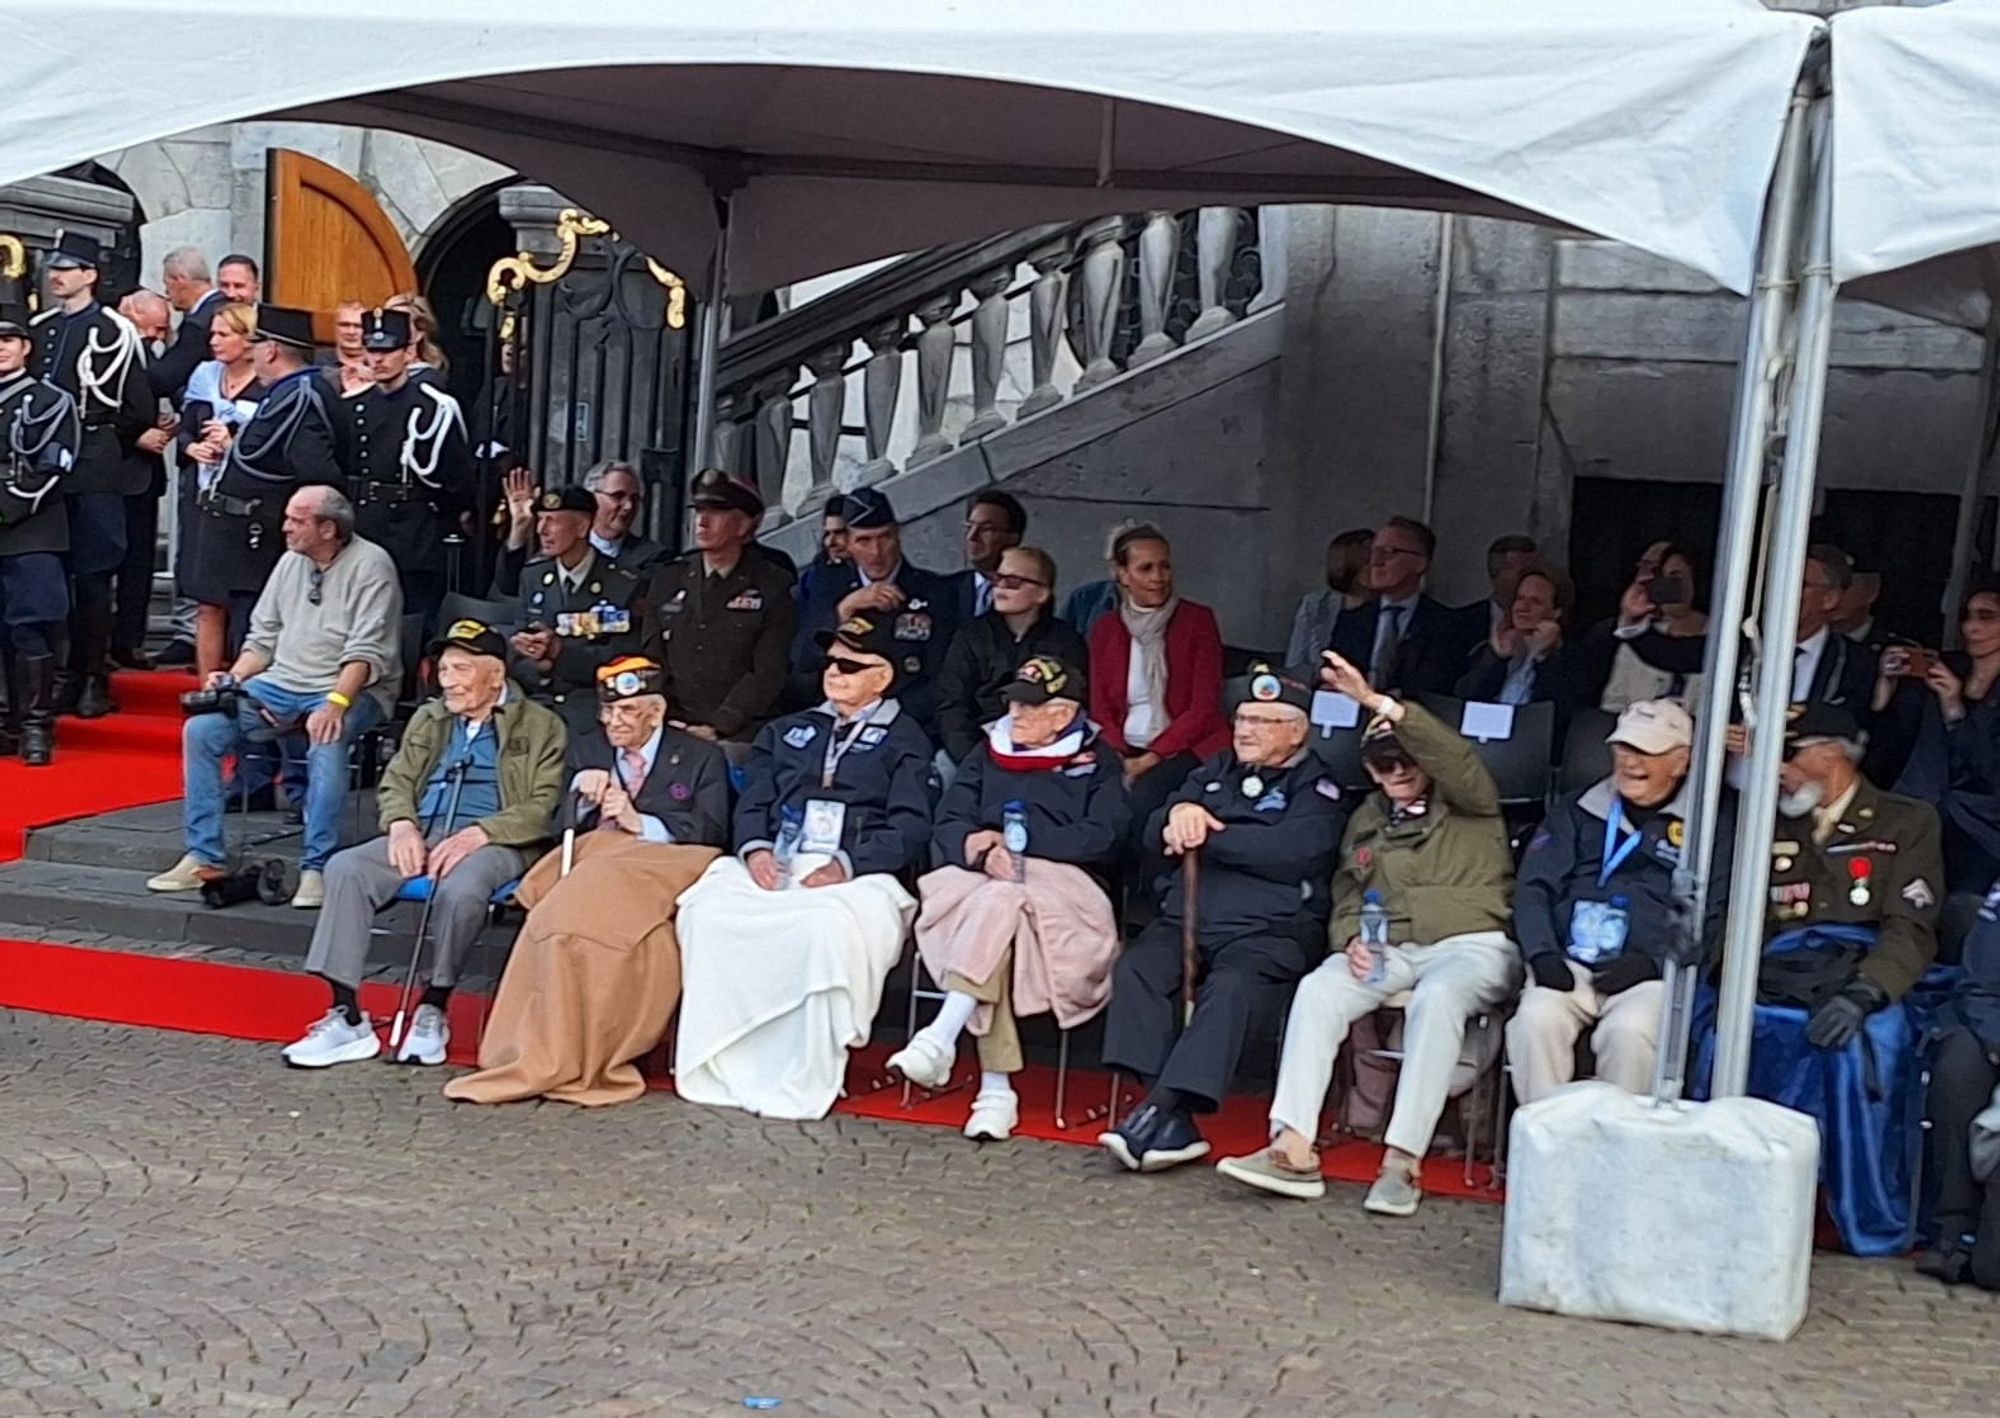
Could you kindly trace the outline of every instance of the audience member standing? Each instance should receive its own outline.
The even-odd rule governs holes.
[[[224,298],[232,303],[254,305],[261,302],[261,271],[255,259],[243,253],[233,253],[224,257],[217,267],[217,284]]]
[[[178,404],[185,398],[187,386],[196,368],[211,357],[209,339],[213,318],[229,299],[212,284],[208,262],[200,249],[186,245],[169,252],[161,264],[164,295],[182,320],[171,344],[152,365],[151,374],[157,395]]]
[[[172,335],[172,308],[164,296],[143,288],[128,292],[119,302],[119,312],[139,331],[145,346],[156,403],[156,423],[137,437],[132,457],[148,472],[145,490],[125,497],[126,552],[117,572],[110,663],[121,669],[150,669],[151,663],[144,650],[157,551],[160,501],[167,488],[166,450],[172,443],[177,423],[177,405],[164,399],[157,366]]]
[[[1143,868],[1160,850],[1159,838],[1144,833],[1148,820],[1180,786],[1197,762],[1221,751],[1230,742],[1221,707],[1223,646],[1216,618],[1207,606],[1180,599],[1176,593],[1171,548],[1164,532],[1148,522],[1124,528],[1112,543],[1111,556],[1119,592],[1118,612],[1101,618],[1089,636],[1089,681],[1092,718],[1100,724],[1104,743],[1120,755],[1131,800],[1131,817]]]
[[[149,477],[137,454],[139,439],[157,424],[157,406],[148,377],[143,341],[135,327],[98,303],[96,295],[102,251],[93,238],[65,232],[45,259],[49,288],[58,305],[35,317],[35,374],[70,394],[77,406],[83,434],[75,464],[63,481],[69,528],[68,569],[72,584],[68,661],[57,687],[57,710],[92,719],[111,712],[108,658],[113,620],[113,578],[125,555],[125,497],[145,488]]]
[[[236,535],[221,536],[209,526],[210,517],[221,514],[214,490],[235,437],[254,416],[267,388],[258,370],[252,341],[258,331],[256,307],[231,303],[219,308],[213,319],[209,344],[214,358],[195,368],[180,415],[182,477],[189,490],[183,501],[184,527],[177,579],[180,591],[196,603],[196,671],[205,676],[223,667],[242,637],[250,605],[264,584],[262,574],[245,585],[229,574]]]
[[[340,398],[349,398],[367,392],[375,383],[363,344],[363,327],[367,306],[361,301],[347,300],[339,303],[335,311],[335,335],[334,364],[328,370],[328,384]]]

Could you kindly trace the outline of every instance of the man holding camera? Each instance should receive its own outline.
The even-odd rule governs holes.
[[[305,733],[307,782],[300,884],[291,904],[306,910],[324,902],[323,868],[338,844],[340,808],[348,783],[347,742],[388,715],[401,682],[400,639],[403,605],[397,570],[386,550],[354,535],[354,508],[344,494],[330,487],[312,486],[294,492],[286,506],[282,528],[287,550],[275,566],[252,613],[248,638],[232,667],[210,676],[204,692],[183,697],[190,716],[184,731],[185,854],[174,867],[146,883],[154,892],[190,891],[221,875],[225,856],[222,760],[253,744]]]

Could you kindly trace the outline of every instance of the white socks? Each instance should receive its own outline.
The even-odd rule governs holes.
[[[978,1007],[978,1002],[968,994],[956,991],[947,993],[937,1016],[922,1030],[948,1048],[954,1048],[961,1033]]]
[[[983,1095],[1013,1094],[1010,1074],[990,1071],[982,1071],[979,1093]]]

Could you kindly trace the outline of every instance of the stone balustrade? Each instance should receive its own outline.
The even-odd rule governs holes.
[[[1282,294],[1264,284],[1264,253],[1277,245],[1277,229],[1262,211],[1221,207],[1181,213],[1154,211],[1021,231],[906,257],[724,340],[718,364],[714,463],[756,480],[773,510],[767,525],[816,515],[835,491],[877,483],[1041,414],[1111,379],[1220,332]]]

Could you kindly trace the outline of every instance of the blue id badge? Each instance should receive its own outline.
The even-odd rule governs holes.
[[[1580,964],[1591,966],[1616,956],[1622,952],[1627,923],[1624,915],[1607,902],[1588,900],[1576,902],[1572,908],[1568,954]]]
[[[813,799],[806,803],[800,847],[803,854],[833,856],[841,850],[846,804],[835,800]]]

